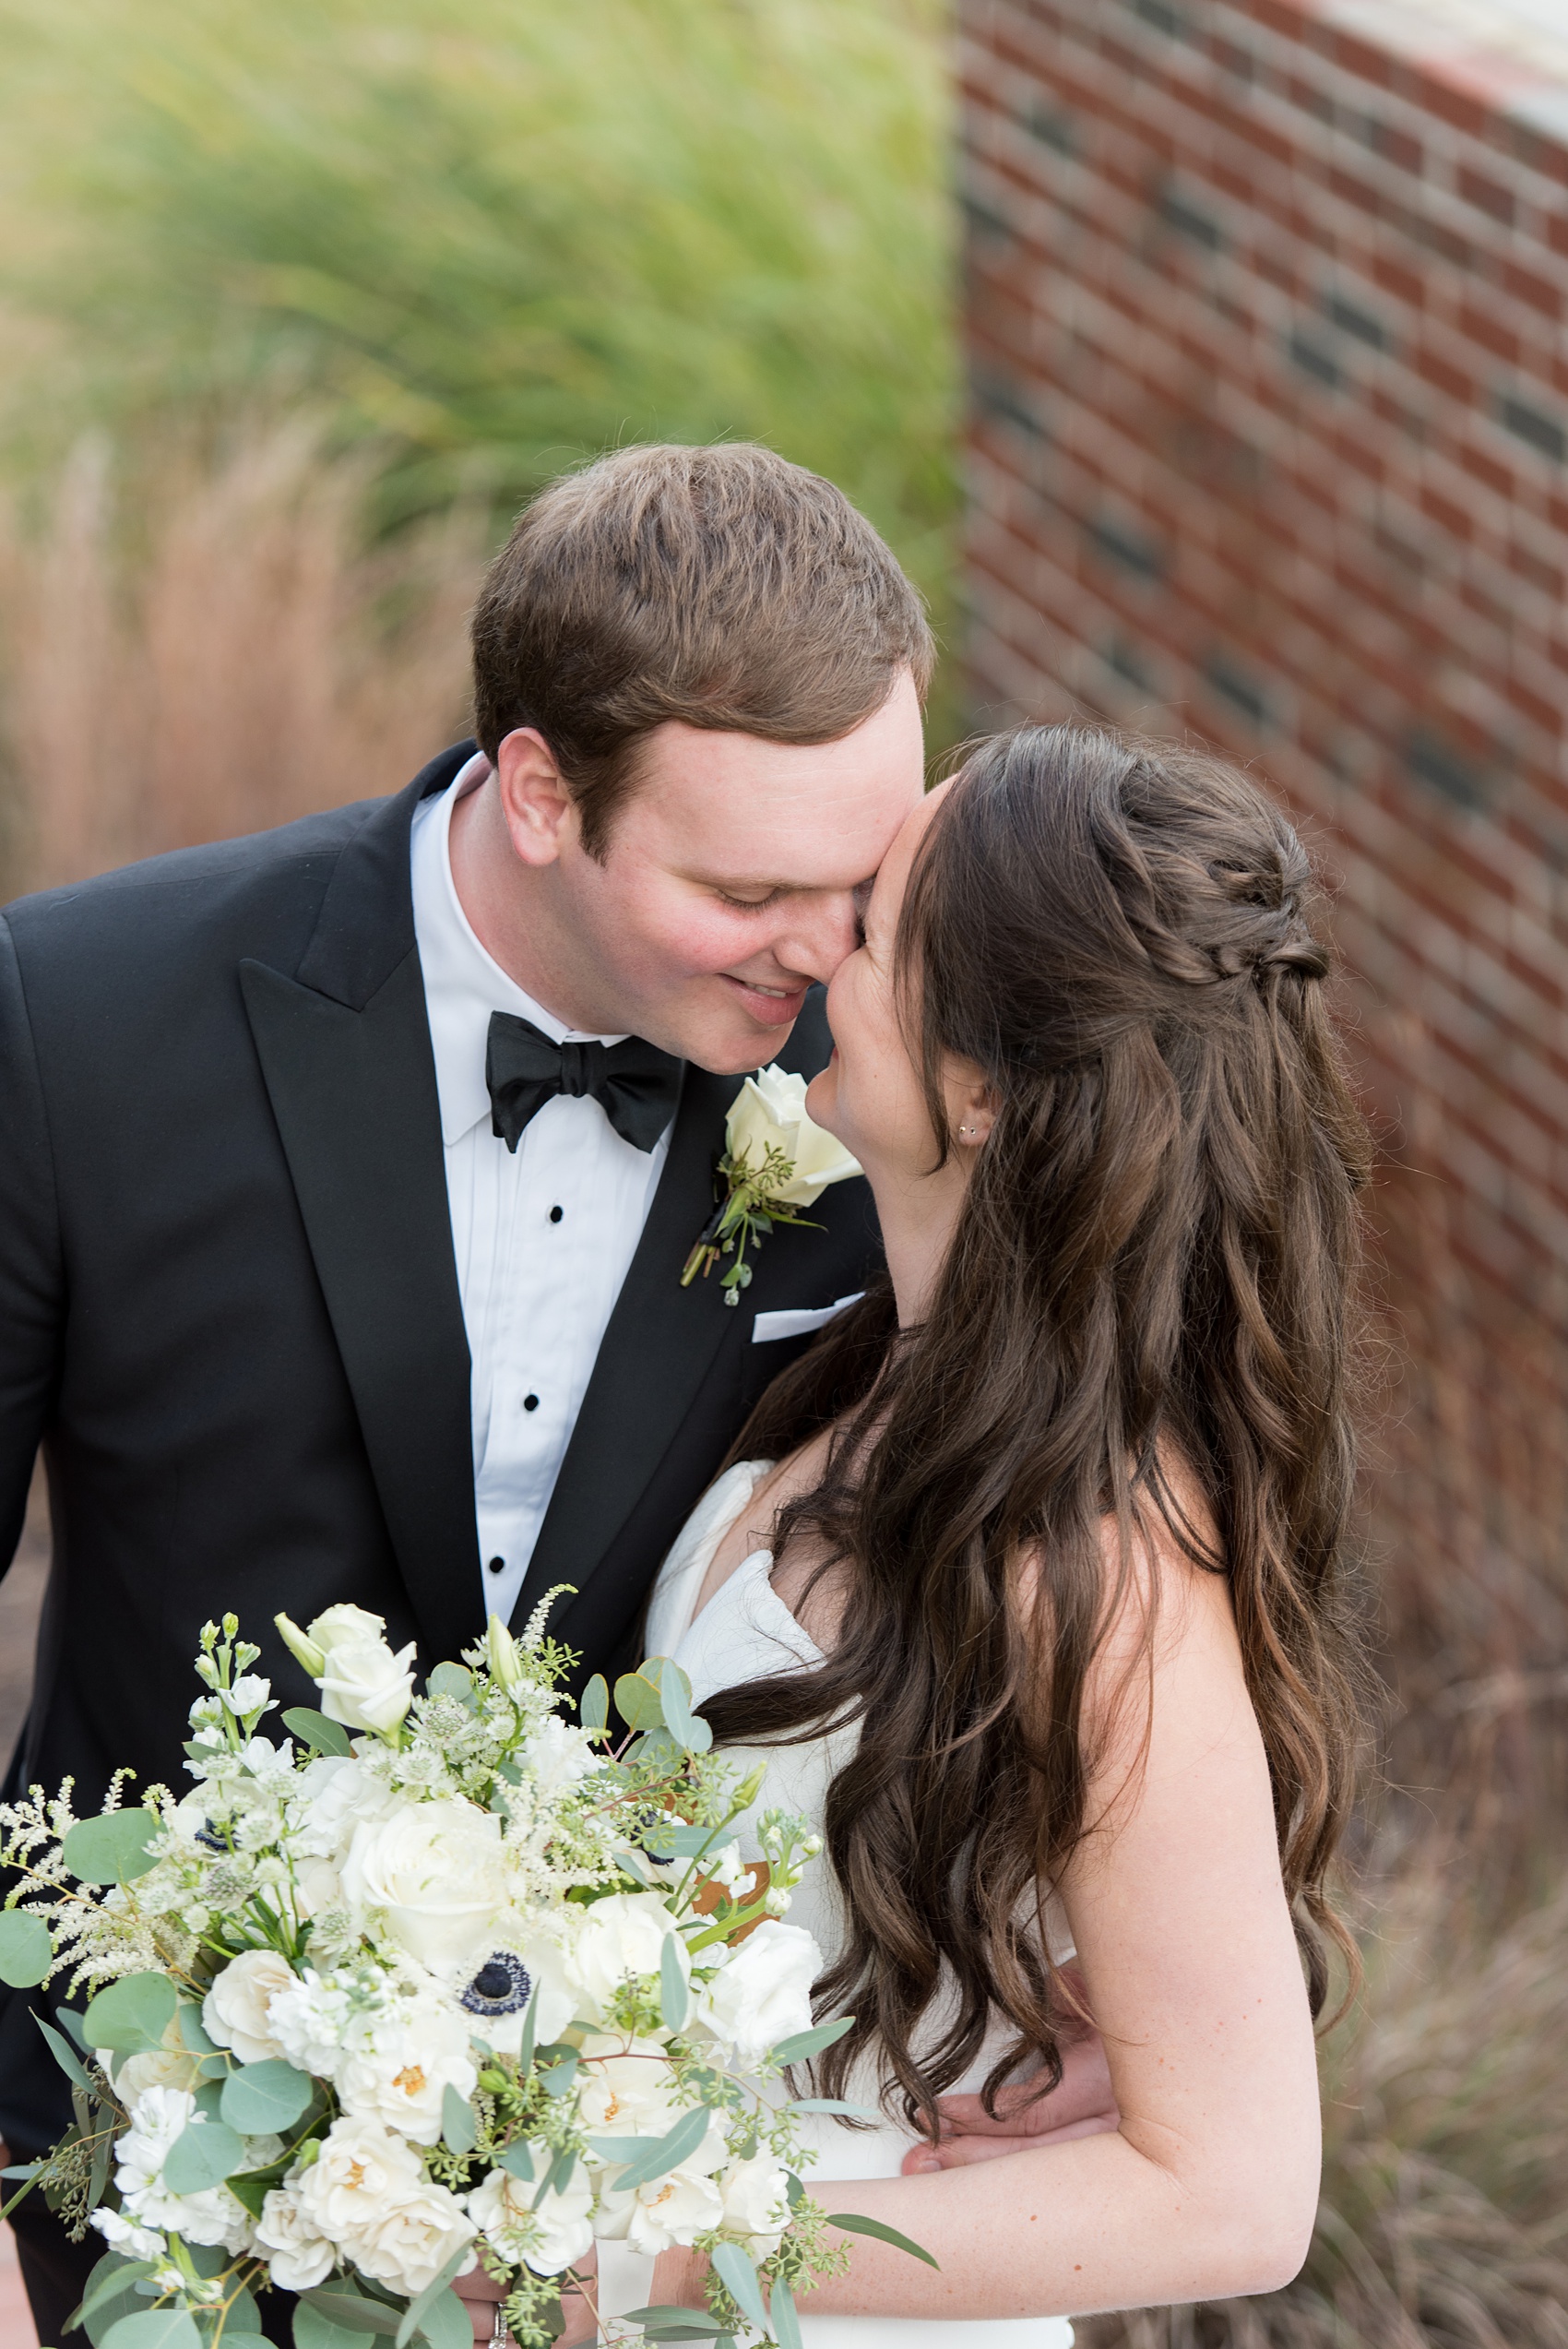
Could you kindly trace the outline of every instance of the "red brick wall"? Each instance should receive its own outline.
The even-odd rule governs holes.
[[[1568,103],[1560,144],[1443,67],[1350,37],[1309,0],[965,0],[961,9],[968,322],[971,366],[970,668],[978,722],[1073,711],[1210,739],[1275,780],[1342,881],[1337,932],[1354,978],[1357,1046],[1389,1152],[1376,1203],[1402,1353],[1376,1492],[1379,1531],[1409,1696],[1517,1736],[1568,1663],[1568,792],[1562,746],[1568,688]]]

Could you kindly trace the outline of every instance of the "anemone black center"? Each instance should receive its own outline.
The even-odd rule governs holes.
[[[481,2015],[493,2016],[518,2011],[527,2005],[531,1992],[531,1980],[521,1961],[511,1952],[495,1952],[478,1971],[460,1997],[464,2009]]]

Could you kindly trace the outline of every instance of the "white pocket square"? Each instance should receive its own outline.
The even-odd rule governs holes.
[[[860,1301],[865,1292],[859,1292],[844,1297],[825,1307],[787,1309],[757,1314],[754,1320],[753,1343],[763,1343],[804,1336],[821,1329]]]

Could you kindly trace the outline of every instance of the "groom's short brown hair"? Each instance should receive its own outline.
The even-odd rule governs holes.
[[[756,445],[630,447],[549,484],[524,511],[486,578],[473,620],[476,739],[492,760],[507,733],[532,725],[548,743],[580,811],[585,846],[602,857],[615,810],[635,781],[636,747],[668,720],[794,745],[836,741],[883,706],[899,672],[909,670],[923,698],[935,654],[921,600],[879,534],[833,484]]]

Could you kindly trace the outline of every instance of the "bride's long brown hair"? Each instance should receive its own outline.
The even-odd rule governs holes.
[[[719,1739],[791,1741],[853,1718],[862,1734],[827,1795],[826,1841],[848,1910],[848,1939],[818,1997],[858,2021],[819,2065],[824,2087],[837,2093],[858,2051],[877,2051],[885,2095],[929,2127],[936,2098],[970,2067],[996,2014],[1016,2036],[987,2083],[1060,2060],[1037,1909],[1086,1831],[1085,1679],[1110,1620],[1103,1528],[1120,1525],[1124,1562],[1152,1512],[1194,1562],[1227,1575],[1274,1789],[1281,1857],[1316,2012],[1324,1998],[1326,1938],[1343,1942],[1324,1884],[1348,1804],[1360,1721],[1344,1587],[1353,1455],[1348,1371],[1365,1128],[1346,1083],[1322,985],[1328,969],[1307,857],[1286,818],[1251,781],[1216,760],[1086,727],[1052,726],[996,738],[970,758],[928,829],[903,903],[894,960],[940,1159],[952,1149],[940,1076],[948,1054],[980,1064],[998,1103],[927,1318],[902,1337],[885,1285],[768,1390],[734,1455],[779,1458],[837,1423],[825,1481],[783,1514],[777,1546],[804,1540],[841,1578],[845,1604],[836,1649],[821,1669],[756,1681],[704,1706]],[[1167,1481],[1174,1462],[1200,1489],[1215,1531],[1208,1544]],[[1032,1603],[1023,1603],[1021,1560],[1039,1562]]]

